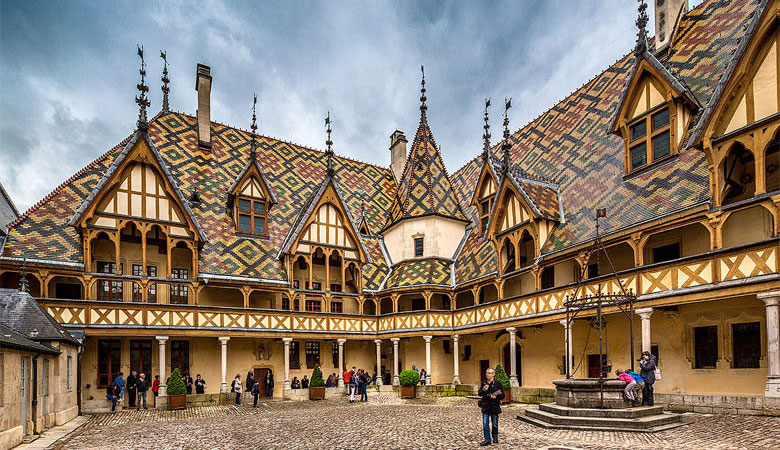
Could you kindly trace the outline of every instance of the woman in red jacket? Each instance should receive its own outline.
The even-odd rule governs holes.
[[[157,399],[159,391],[160,383],[159,379],[159,375],[155,375],[155,378],[152,387],[153,396],[154,400],[154,405],[156,409],[156,407]]]

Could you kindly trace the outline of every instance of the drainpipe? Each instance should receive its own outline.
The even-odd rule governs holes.
[[[32,370],[33,374],[32,381],[32,412],[33,430],[33,434],[38,434],[37,419],[37,394],[38,374],[37,367],[38,357],[42,354],[38,353],[33,357],[32,362]]]
[[[77,401],[78,415],[82,415],[82,389],[81,376],[82,378],[81,365],[82,357],[84,349],[84,344],[78,346],[77,361]]]

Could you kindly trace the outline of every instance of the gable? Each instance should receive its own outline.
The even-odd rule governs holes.
[[[482,167],[480,175],[476,184],[472,201],[472,205],[477,205],[482,200],[490,196],[495,195],[497,188],[496,180],[492,172],[489,167],[489,162],[485,162]]]
[[[521,201],[514,189],[506,188],[501,203],[502,206],[499,210],[498,222],[496,230],[497,235],[532,219],[531,211],[525,204],[525,202]]]
[[[627,117],[632,118],[637,117],[665,102],[665,96],[662,92],[664,89],[663,85],[655,78],[648,74],[644,74],[636,89],[632,106],[629,110],[631,112]]]

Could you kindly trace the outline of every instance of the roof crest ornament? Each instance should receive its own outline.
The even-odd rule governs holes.
[[[256,151],[257,145],[256,134],[257,130],[256,115],[256,109],[257,97],[255,92],[253,99],[252,115],[251,132],[251,138],[250,157],[251,161],[256,161]]]
[[[139,107],[139,114],[137,124],[138,130],[145,132],[148,128],[147,113],[146,108],[150,106],[150,100],[146,97],[146,93],[149,91],[149,87],[145,83],[145,74],[146,76],[143,48],[142,46],[137,46],[137,53],[141,60],[141,63],[139,71],[141,78],[141,82],[137,85],[137,89],[141,95],[136,96],[135,100]]]
[[[421,114],[420,119],[420,124],[427,124],[427,107],[426,103],[427,99],[426,95],[425,82],[424,67],[425,66],[421,65],[421,71],[422,75],[421,84],[421,93],[420,102],[421,100],[420,110]]]
[[[20,283],[19,290],[22,292],[29,293],[29,283],[27,279],[26,268],[26,256],[23,256],[23,260],[20,273]]]
[[[169,94],[170,90],[169,85],[170,80],[168,76],[167,61],[167,52],[160,50],[160,56],[164,62],[164,68],[162,74],[161,80],[163,84],[162,85],[161,89],[163,93],[162,108],[163,112],[169,112]]]
[[[510,134],[509,127],[508,110],[512,107],[511,102],[511,98],[505,100],[505,108],[503,126],[504,124],[503,141],[502,147],[503,153],[503,164],[502,171],[504,175],[507,175],[509,171],[510,161],[510,153],[511,145],[509,141]]]
[[[484,122],[484,132],[483,137],[484,141],[484,145],[482,158],[486,162],[488,161],[490,153],[490,141],[491,135],[489,131],[490,127],[489,122],[489,116],[488,109],[491,105],[491,98],[485,99]]]
[[[647,28],[648,18],[646,10],[648,9],[645,0],[638,0],[639,5],[638,8],[638,17],[635,23],[638,29],[637,36],[637,42],[634,51],[635,55],[639,55],[643,53],[648,49]]]
[[[332,164],[332,157],[334,153],[332,149],[332,145],[331,134],[332,130],[331,125],[331,120],[329,110],[325,121],[327,136],[326,145],[327,149],[326,149],[325,153],[327,157],[327,176],[333,177],[335,173]]]

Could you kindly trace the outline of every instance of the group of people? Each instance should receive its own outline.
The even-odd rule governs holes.
[[[654,406],[654,390],[653,386],[656,380],[657,364],[657,358],[648,351],[644,351],[638,361],[640,366],[640,372],[626,371],[618,368],[615,372],[619,379],[627,383],[624,391],[624,395],[627,400],[631,401],[634,406]]]
[[[108,384],[106,388],[106,398],[112,402],[111,412],[116,412],[116,404],[125,396],[125,390],[127,390],[128,405],[139,410],[143,404],[143,409],[147,409],[146,395],[150,387],[145,373],[139,373],[133,370],[126,380],[123,377],[123,372],[119,372]],[[154,398],[155,407],[160,385],[159,375],[155,375],[151,388]]]
[[[349,394],[349,402],[354,404],[356,392],[360,397],[360,402],[368,402],[367,390],[367,386],[372,383],[376,384],[376,372],[371,375],[363,369],[356,369],[354,365],[351,370],[345,370],[342,375],[343,375],[344,384],[347,386]]]
[[[426,382],[428,374],[425,368],[418,370],[415,365],[412,365],[412,370],[413,370],[419,373],[420,377],[420,381],[419,381],[421,385],[426,385]]]
[[[244,383],[242,383],[240,374],[237,374],[231,385],[231,393],[235,393],[235,405],[241,405],[241,395],[245,388],[245,390],[253,395],[253,407],[257,408],[260,391],[261,381],[255,380],[254,373],[251,369],[247,374]],[[269,369],[262,381],[265,388],[266,398],[273,398],[274,381],[273,372]],[[305,381],[308,388],[308,380]]]

